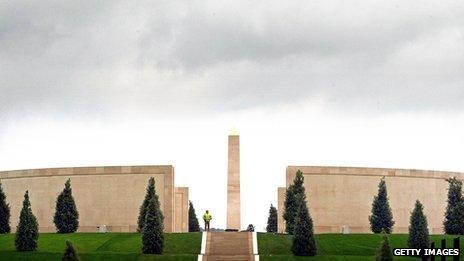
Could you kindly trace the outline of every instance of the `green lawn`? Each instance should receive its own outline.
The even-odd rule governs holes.
[[[140,234],[134,233],[109,233],[105,234],[93,233],[58,234],[52,233],[40,234],[38,251],[32,252],[16,252],[14,246],[14,234],[0,235],[0,260],[60,260],[67,239],[71,240],[77,249],[82,260],[122,260],[197,260],[201,245],[201,233],[181,233],[165,234],[165,250],[162,256],[140,254],[141,244]],[[334,234],[319,234],[315,236],[319,255],[311,260],[373,260],[379,245],[382,239],[382,235],[364,234],[352,234],[348,235]],[[294,257],[290,251],[292,236],[280,234],[272,234],[258,233],[258,240],[260,260],[308,260],[304,257]],[[390,235],[391,247],[406,247],[407,235],[401,234]],[[448,247],[452,247],[452,240],[455,236],[442,236],[436,235],[432,237],[438,247],[442,238],[447,237]],[[403,258],[399,260],[420,260],[413,258]]]
[[[84,233],[64,234],[47,233],[39,235],[38,250],[34,252],[19,252],[15,251],[14,242],[14,234],[0,235],[0,260],[60,260],[61,256],[64,251],[66,240],[71,240],[76,248],[82,260],[185,260],[196,260],[201,248],[201,233],[179,233],[165,234],[165,247],[163,255],[159,256],[155,255],[145,255],[141,254],[141,238],[140,234],[134,233],[109,233],[105,234],[93,233]]]
[[[382,235],[366,234],[351,234],[347,235],[335,234],[319,234],[315,236],[318,249],[318,255],[313,260],[373,260],[382,239]],[[309,258],[297,258],[292,255],[291,250],[292,236],[281,234],[272,234],[258,233],[258,244],[260,260],[303,260]],[[407,239],[408,235],[404,234],[389,235],[392,248],[407,247]],[[431,237],[435,242],[436,246],[440,246],[440,240],[446,237],[448,246],[452,248],[452,239],[457,236],[447,236],[435,235]],[[401,258],[401,260],[419,260],[416,258]]]

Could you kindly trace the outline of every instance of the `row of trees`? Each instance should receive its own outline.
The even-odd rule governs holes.
[[[392,231],[395,223],[393,219],[391,208],[389,204],[385,179],[382,178],[378,186],[378,194],[374,198],[372,205],[372,212],[369,218],[372,233],[381,233],[390,234]],[[427,219],[424,213],[424,208],[422,204],[419,200],[416,200],[415,205],[410,217],[410,221],[408,241],[408,246],[411,248],[426,248],[429,244],[429,235]],[[387,248],[388,240],[389,239],[385,238],[380,252],[386,254],[385,249]],[[450,184],[454,183],[450,179]],[[453,207],[448,204],[448,208]],[[463,220],[458,222],[464,222]]]
[[[429,245],[429,234],[427,226],[427,219],[423,211],[423,205],[417,199],[413,212],[411,213],[410,222],[408,240],[408,247],[418,249],[426,249]],[[393,260],[392,252],[389,240],[386,231],[382,231],[383,235],[383,239],[379,248],[376,260],[383,261],[388,261]]]
[[[32,211],[28,191],[26,191],[24,196],[23,205],[20,214],[15,237],[15,246],[18,251],[32,251],[36,249],[39,234],[38,231],[38,223],[36,218]],[[78,214],[71,190],[70,180],[68,179],[62,192],[57,197],[55,214],[53,219],[58,233],[69,233],[77,231],[79,223],[78,220]],[[0,182],[0,233],[10,233],[11,229],[9,220],[10,218],[10,207],[6,200],[6,196]]]
[[[68,179],[65,184],[65,188],[63,190],[58,196],[56,202],[56,207],[54,216],[53,220],[56,227],[58,233],[71,233],[77,231],[79,224],[78,220],[79,216],[74,199],[72,195],[70,180]],[[11,229],[9,220],[10,218],[10,207],[6,200],[6,196],[0,182],[0,233],[10,233]],[[30,209],[30,203],[28,194],[27,190],[24,197],[23,207],[21,213],[28,214],[24,217],[30,219],[28,211],[24,212],[29,206]],[[32,211],[29,212],[33,216]],[[33,220],[35,217],[31,217]]]
[[[464,235],[464,199],[462,191],[462,181],[454,177],[447,180],[449,184],[448,193],[447,205],[444,217],[444,223],[443,221],[445,235],[446,234]],[[390,234],[395,224],[390,206],[388,200],[386,183],[383,177],[378,186],[378,193],[374,198],[372,206],[372,213],[369,217],[372,232],[376,233],[380,233],[383,231]],[[415,209],[418,207],[418,203],[423,207],[419,200],[416,204]]]
[[[142,252],[149,254],[161,254],[164,247],[164,217],[160,207],[159,197],[156,193],[155,186],[155,181],[153,177],[149,179],[145,197],[140,207],[138,221],[138,231],[142,233]],[[38,224],[37,219],[32,211],[28,191],[26,191],[24,197],[23,203],[16,232],[15,243],[17,251],[32,251],[36,250],[39,233],[38,232]],[[56,202],[56,210],[53,219],[55,225],[58,233],[71,233],[76,232],[79,226],[79,216],[72,193],[70,178],[68,179],[63,190],[58,196]],[[10,215],[10,207],[6,200],[6,196],[0,182],[0,233],[8,233],[12,230],[9,223]],[[73,246],[69,243],[68,248]]]
[[[443,225],[445,234],[464,235],[464,198],[462,192],[462,181],[454,177],[447,180],[449,184],[447,204]],[[372,209],[372,214],[369,218],[371,225],[371,230],[375,233],[391,233],[394,223],[388,200],[386,184],[383,177],[379,184],[379,188],[378,195],[374,197]],[[416,200],[414,208],[411,214],[410,221],[408,241],[408,247],[423,249],[429,247],[429,233],[427,220],[422,203],[418,200]],[[379,255],[385,257],[389,256],[385,249],[389,249],[388,240],[385,236]]]
[[[301,171],[299,169],[292,184],[287,188],[285,196],[283,217],[286,223],[286,232],[294,236],[293,240],[292,251],[295,255],[315,255],[317,251],[313,233],[313,224],[307,208],[304,184],[304,179]],[[447,179],[449,184],[447,206],[445,214],[444,227],[445,234],[464,234],[464,198],[462,192],[462,181],[455,178]],[[378,193],[374,198],[372,205],[372,212],[369,218],[372,232],[377,233],[391,233],[395,223],[393,219],[391,208],[388,201],[387,187],[383,177],[378,186]],[[408,244],[410,248],[425,248],[429,245],[427,219],[424,213],[423,206],[418,199],[411,214],[410,220]],[[277,232],[277,210],[271,205],[269,212],[268,224],[266,228],[267,232]]]

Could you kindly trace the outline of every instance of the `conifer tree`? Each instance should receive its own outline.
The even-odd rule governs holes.
[[[286,190],[284,204],[284,208],[285,206],[283,217],[285,221],[285,231],[289,234],[293,234],[295,217],[296,215],[297,202],[296,196],[294,192],[294,186],[292,183]]]
[[[164,218],[161,212],[159,202],[157,196],[154,196],[148,203],[146,212],[146,216],[142,232],[142,252],[146,254],[160,254],[163,252],[164,244],[164,235],[163,231],[164,227],[163,222]]]
[[[310,216],[306,202],[304,193],[299,193],[297,200],[299,201],[297,213],[295,221],[294,236],[293,238],[292,249],[293,254],[299,256],[315,256],[317,252],[316,242],[315,241],[313,229],[313,222]]]
[[[462,192],[462,181],[457,179],[454,177],[447,180],[449,184],[448,193],[447,206],[445,214],[444,225],[444,230],[446,234],[464,235],[464,198]]]
[[[10,224],[10,207],[6,200],[6,196],[3,190],[1,182],[0,183],[0,234],[9,233],[11,229]]]
[[[23,205],[22,209],[20,213],[19,222],[16,232],[15,243],[16,249],[19,251],[32,251],[36,250],[37,246],[38,236],[39,236],[38,231],[38,225],[37,220],[32,212],[31,205],[29,199],[28,191],[26,191],[24,198]]]
[[[370,223],[372,232],[376,233],[380,233],[383,231],[388,234],[390,234],[392,230],[394,224],[392,212],[388,201],[387,190],[386,184],[384,178],[382,178],[378,186],[378,195],[374,197],[371,214],[369,218]]]
[[[155,181],[153,177],[151,177],[148,182],[148,185],[146,190],[146,194],[143,202],[141,206],[140,207],[138,221],[138,231],[141,232],[143,228],[145,221],[147,211],[147,207],[150,200],[154,197],[155,193]]]
[[[79,216],[74,199],[72,195],[72,191],[71,186],[70,179],[68,179],[65,184],[63,191],[58,195],[56,202],[56,208],[54,218],[54,223],[56,227],[58,233],[72,233],[77,231],[79,224],[78,220]]]
[[[199,222],[197,217],[196,214],[195,209],[192,202],[190,200],[189,202],[189,232],[199,232],[200,230]]]
[[[72,241],[67,240],[66,243],[66,248],[64,253],[61,259],[63,261],[78,261],[80,260],[77,254],[77,252],[72,243],[70,242]]]
[[[381,243],[381,245],[378,251],[378,253],[376,259],[378,261],[392,261],[393,259],[392,251],[388,237],[386,233],[383,233],[383,239]]]
[[[301,170],[297,170],[293,183],[294,185],[294,190],[295,194],[303,194],[303,196],[305,192],[304,183],[304,179],[303,174]],[[303,198],[305,198],[304,196]]]
[[[271,204],[269,211],[269,215],[268,217],[266,231],[269,233],[276,233],[277,231],[277,217],[278,219],[277,209]]]
[[[429,237],[427,220],[425,215],[423,212],[423,205],[417,200],[413,211],[410,218],[409,234],[408,241],[408,247],[413,248],[423,249],[428,248],[429,244]]]
[[[305,194],[304,184],[304,180],[303,173],[299,170],[298,170],[292,184],[287,188],[286,192],[284,204],[285,208],[283,216],[286,222],[286,230],[288,234],[293,234],[295,225],[295,220],[298,208],[299,201],[298,203],[299,194]]]

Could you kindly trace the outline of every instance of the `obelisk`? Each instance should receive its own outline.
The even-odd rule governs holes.
[[[228,173],[227,196],[227,230],[240,230],[241,226],[240,196],[240,152],[239,135],[228,135]]]

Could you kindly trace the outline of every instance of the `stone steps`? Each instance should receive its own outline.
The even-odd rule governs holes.
[[[246,261],[250,260],[254,260],[252,245],[252,234],[249,232],[208,232],[207,236],[206,245],[206,252],[203,260],[213,261],[226,260]]]
[[[254,260],[254,256],[252,255],[206,255],[203,257],[203,261],[245,261],[250,261]]]

